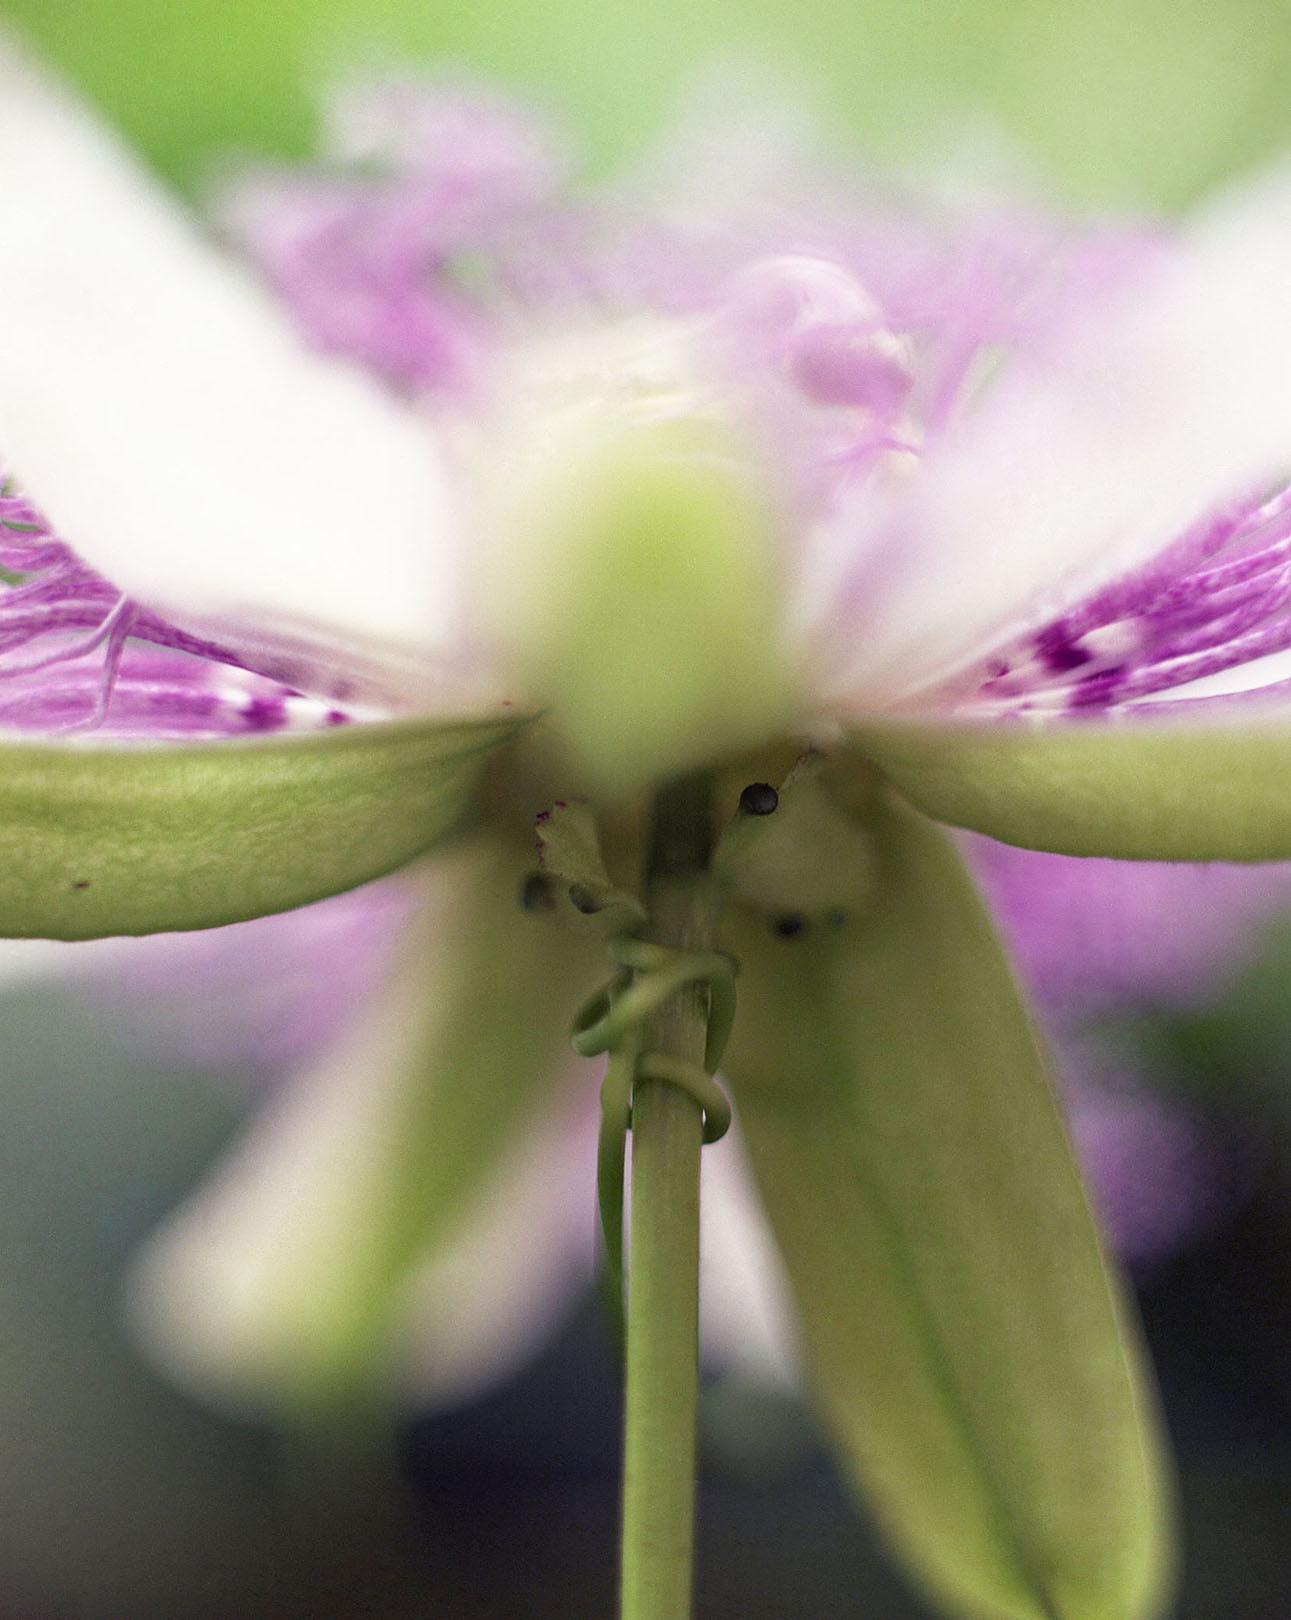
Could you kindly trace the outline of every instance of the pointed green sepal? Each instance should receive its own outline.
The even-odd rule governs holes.
[[[1153,1408],[1120,1288],[1107,1269],[1031,1028],[986,914],[950,842],[913,812],[876,801],[868,818],[875,865],[871,907],[836,926],[813,925],[791,940],[777,938],[761,919],[734,913],[726,936],[743,963],[737,1024],[725,1064],[754,1170],[780,1244],[799,1309],[808,1375],[847,1470],[868,1496],[914,1570],[954,1613],[978,1620],[1143,1620],[1159,1612],[1168,1566],[1167,1498]]]
[[[515,720],[458,723],[407,721],[337,728],[323,733],[190,745],[122,747],[12,743],[0,746],[0,936],[75,939],[211,927],[288,909],[357,886],[407,863],[459,826],[468,810],[472,788],[487,754],[515,729]]]
[[[1261,861],[1291,858],[1291,713],[1220,724],[1166,718],[1159,722],[1078,720],[1039,725],[1018,721],[993,725],[868,724],[851,729],[850,745],[879,766],[910,802],[935,819],[976,830],[1008,843],[1057,853],[1174,861]]]

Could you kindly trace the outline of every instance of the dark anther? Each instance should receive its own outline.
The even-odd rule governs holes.
[[[748,815],[763,816],[773,813],[778,805],[778,793],[774,787],[765,782],[755,782],[745,787],[740,795],[739,804],[740,811]]]
[[[570,885],[568,893],[570,901],[578,912],[588,915],[595,914],[603,909],[602,903],[591,891],[579,884]]]
[[[519,895],[520,905],[525,911],[534,912],[549,911],[555,906],[555,899],[552,883],[547,874],[536,871],[527,875],[522,882]]]
[[[71,885],[72,889],[78,891],[90,888],[90,880],[74,880]]]
[[[786,914],[772,920],[771,926],[774,933],[781,938],[789,939],[800,935],[806,927],[806,920],[801,914]]]

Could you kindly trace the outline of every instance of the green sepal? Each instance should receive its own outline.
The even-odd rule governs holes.
[[[878,765],[911,803],[938,820],[973,829],[1010,844],[1065,854],[1176,861],[1264,861],[1291,857],[1291,717],[1265,716],[1253,721],[1197,724],[1174,718],[1158,722],[1078,720],[1047,724],[868,724],[850,729],[851,747]]]
[[[872,880],[872,854],[865,826],[844,812],[829,787],[833,766],[818,754],[808,754],[794,764],[780,787],[775,811],[759,815],[738,811],[718,841],[713,858],[713,871],[731,896],[768,913],[813,916],[849,909],[865,902]]]
[[[848,1473],[870,1499],[912,1568],[953,1613],[984,1620],[1143,1620],[1159,1611],[1169,1567],[1167,1496],[1155,1418],[1133,1324],[1100,1247],[1036,1040],[986,913],[951,843],[921,816],[877,800],[867,818],[876,861],[870,910],[783,941],[752,915],[732,913],[726,936],[742,963],[739,1014],[725,1064],[747,1147],[796,1295],[808,1376]]]
[[[518,722],[490,720],[456,723],[409,721],[341,727],[322,733],[210,743],[119,747],[12,743],[0,745],[0,936],[77,939],[211,927],[288,909],[356,886],[400,867],[455,829],[466,815],[474,782],[487,754],[513,731]]]

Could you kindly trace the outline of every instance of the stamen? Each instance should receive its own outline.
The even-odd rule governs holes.
[[[486,283],[497,288],[505,281],[517,231],[536,227],[535,209],[552,191],[562,165],[546,132],[520,108],[489,92],[410,81],[367,87],[344,98],[344,129],[327,172],[265,169],[238,184],[224,211],[229,228],[316,345],[357,359],[404,392],[468,384],[484,334],[461,267],[469,263]]]

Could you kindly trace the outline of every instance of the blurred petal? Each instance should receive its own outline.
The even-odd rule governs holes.
[[[1258,948],[1262,935],[1281,917],[1291,913],[1291,865],[1185,864],[1117,861],[1040,854],[979,838],[965,839],[966,853],[997,919],[1024,984],[1050,1017],[1071,1024],[1102,1012],[1147,1005],[1158,1008],[1185,1008],[1221,995]]]
[[[513,1353],[517,1340],[541,1324],[545,1283],[568,1273],[567,1198],[534,1203],[566,1167],[561,1155],[542,1164],[537,1145],[552,1141],[543,1119],[553,1106],[569,1118],[556,1083],[568,1071],[567,1022],[593,966],[587,944],[547,918],[520,913],[515,896],[524,861],[500,846],[483,842],[436,862],[424,875],[427,899],[385,988],[331,1052],[269,1104],[240,1149],[150,1243],[135,1278],[130,1307],[140,1337],[177,1380],[220,1402],[254,1410],[310,1409],[384,1388],[441,1382],[455,1388]],[[583,1243],[591,1227],[592,1188],[579,1184]],[[463,1267],[470,1271],[471,1306],[459,1305]],[[400,1342],[414,1329],[430,1334],[415,1352]]]
[[[596,1117],[584,1084],[576,1084],[558,1106],[527,1135],[515,1153],[498,1165],[467,1216],[409,1282],[402,1326],[404,1353],[398,1377],[403,1398],[417,1408],[466,1400],[507,1376],[533,1356],[577,1295],[592,1285],[595,1257],[595,1174]]]
[[[37,939],[0,939],[0,986],[7,988],[66,974],[76,974],[87,965],[84,944],[73,945],[59,940]],[[96,952],[94,960],[103,961],[102,955]]]
[[[4,177],[5,250],[0,257],[0,451],[69,544],[127,595],[176,619],[260,625],[310,621],[345,636],[389,638],[425,649],[444,637],[457,609],[455,566],[443,475],[429,429],[354,368],[310,353],[250,277],[225,261],[107,131],[54,86],[0,32],[0,171]]]
[[[1178,1105],[1124,1082],[1114,1090],[1079,1084],[1067,1088],[1067,1105],[1073,1141],[1083,1165],[1091,1198],[1110,1246],[1128,1263],[1148,1263],[1180,1250],[1206,1231],[1233,1202],[1237,1178],[1219,1140],[1208,1137],[1201,1122]]]
[[[223,927],[110,941],[90,954],[80,982],[99,1020],[134,1050],[145,1050],[155,1064],[240,1072],[261,1081],[314,1059],[340,1032],[390,971],[395,949],[421,898],[414,870],[297,909]],[[50,944],[81,963],[88,946]],[[202,996],[193,997],[193,984],[201,982]],[[5,942],[17,950],[29,942]]]

